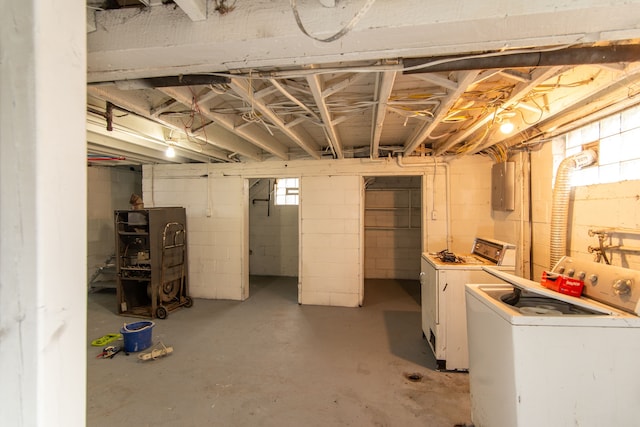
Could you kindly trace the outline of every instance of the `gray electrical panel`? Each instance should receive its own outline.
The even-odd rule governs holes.
[[[515,162],[504,162],[493,165],[492,170],[492,179],[491,183],[492,191],[492,209],[499,211],[513,211],[515,208]]]

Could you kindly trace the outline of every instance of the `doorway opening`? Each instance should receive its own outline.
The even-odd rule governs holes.
[[[248,180],[249,188],[249,290],[249,296],[268,289],[273,298],[283,298],[298,303],[299,234],[299,218],[298,180],[293,178],[253,178]]]
[[[394,281],[398,282],[403,289],[414,298],[419,298],[419,287],[420,261],[422,249],[422,176],[372,176],[364,178],[364,266],[365,290],[373,286],[385,286]],[[366,306],[367,300],[365,295],[364,303]]]

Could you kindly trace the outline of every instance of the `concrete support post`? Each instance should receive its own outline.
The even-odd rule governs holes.
[[[85,426],[86,390],[86,154],[85,131],[86,87],[86,9],[73,0],[50,1],[33,0],[24,2],[3,1],[0,17],[0,189],[0,381],[0,424],[9,426]]]

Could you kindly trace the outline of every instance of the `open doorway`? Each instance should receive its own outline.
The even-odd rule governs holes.
[[[367,289],[380,286],[399,286],[419,303],[420,295],[419,277],[422,246],[422,176],[378,176],[376,177],[365,177],[364,214],[364,251],[365,305],[371,301],[367,296]]]
[[[299,233],[299,211],[298,178],[251,178],[249,184],[249,295],[268,290],[273,298],[283,298],[298,303]]]

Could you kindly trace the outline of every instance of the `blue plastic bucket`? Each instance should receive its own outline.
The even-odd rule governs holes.
[[[155,325],[153,321],[141,321],[128,324],[124,324],[120,331],[123,336],[124,342],[124,348],[125,352],[136,352],[141,351],[151,346],[152,342],[152,330]]]

